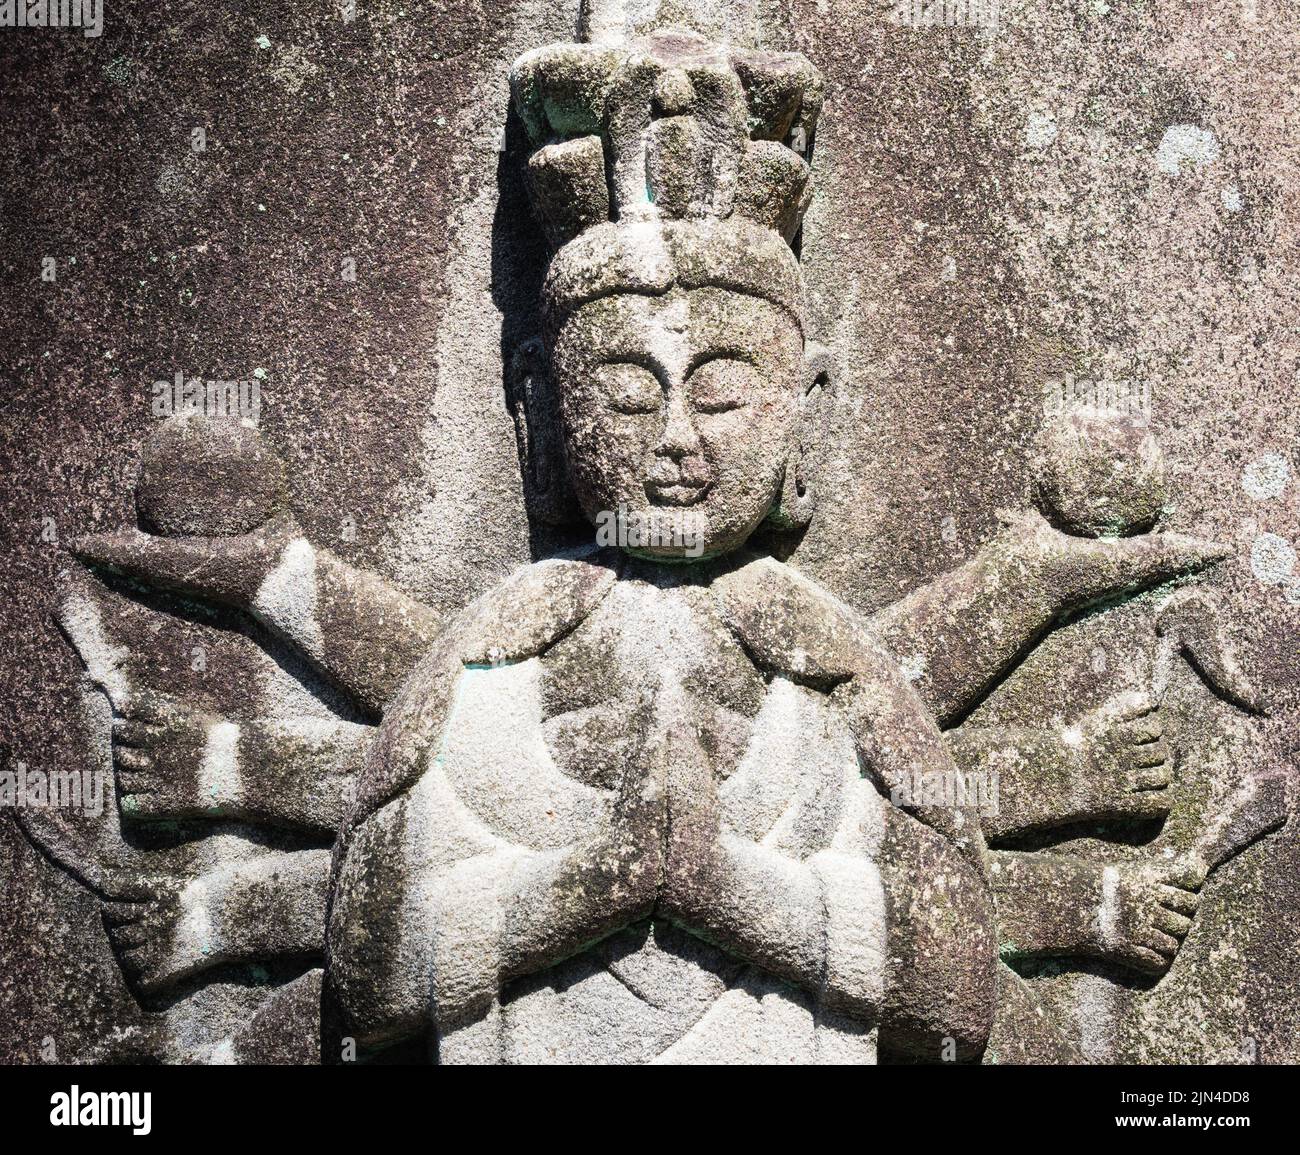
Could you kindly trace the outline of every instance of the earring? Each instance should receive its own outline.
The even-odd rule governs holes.
[[[568,480],[560,426],[559,405],[542,341],[535,338],[522,344],[511,359],[507,379],[507,400],[515,426],[526,508],[531,518],[544,524],[564,525],[582,520]]]

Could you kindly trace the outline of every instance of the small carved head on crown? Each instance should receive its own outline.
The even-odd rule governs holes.
[[[800,473],[800,429],[811,381],[822,379],[805,349],[802,276],[793,247],[813,190],[809,161],[823,96],[820,75],[802,55],[741,48],[706,38],[708,17],[667,0],[639,4],[633,16],[616,0],[584,7],[582,24],[589,42],[547,46],[521,56],[511,72],[514,103],[529,136],[528,185],[540,221],[554,252],[543,288],[544,333],[515,406],[527,482],[536,490],[529,504],[546,521],[573,502],[590,521],[615,508],[645,509],[650,521],[703,520],[706,556],[736,548],[767,518],[787,528],[807,524],[813,498]],[[556,460],[565,458],[562,484]]]

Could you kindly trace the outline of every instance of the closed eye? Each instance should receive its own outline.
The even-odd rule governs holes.
[[[692,407],[699,413],[714,414],[729,412],[746,406],[761,382],[759,372],[751,363],[737,358],[721,356],[704,362],[693,371],[687,383]]]
[[[663,391],[658,379],[653,373],[641,366],[627,361],[603,364],[596,371],[607,405],[615,411],[624,414],[654,414],[660,412],[663,402]]]

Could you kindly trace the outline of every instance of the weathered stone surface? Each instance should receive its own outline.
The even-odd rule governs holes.
[[[0,239],[14,327],[1,444],[7,552],[1,770],[101,774],[101,811],[23,802],[0,819],[0,1059],[16,1061],[330,1062],[400,1046],[450,1062],[1300,1061],[1300,911],[1292,753],[1300,697],[1295,304],[1293,12],[1266,1],[1219,14],[1183,4],[1002,6],[997,26],[911,26],[908,5],[502,3],[487,11],[415,4],[215,13],[181,1],[109,16],[102,39],[33,32],[4,40],[11,134],[0,177],[17,228]],[[159,425],[152,383],[176,375],[259,382],[258,432],[200,417]]]

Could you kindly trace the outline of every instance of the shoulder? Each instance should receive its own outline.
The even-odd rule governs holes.
[[[586,619],[607,595],[617,577],[617,557],[605,551],[576,558],[556,558],[538,562],[518,570],[474,602],[453,620],[447,632],[454,637],[462,664],[471,665],[518,661],[539,655]]]
[[[824,588],[787,565],[771,558],[759,558],[740,566],[715,579],[711,588],[722,618],[762,669],[803,682],[829,687],[862,671],[865,663],[875,664],[879,657],[879,647],[867,629],[863,617]]]
[[[551,559],[522,567],[468,606],[452,620],[400,688],[385,716],[363,769],[349,826],[354,826],[417,781],[427,766],[426,754],[430,745],[441,737],[464,669],[521,662],[539,655],[582,623],[602,601],[617,580],[616,560],[603,552],[583,557]]]

